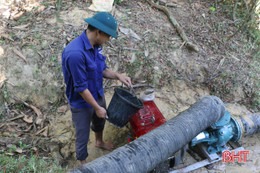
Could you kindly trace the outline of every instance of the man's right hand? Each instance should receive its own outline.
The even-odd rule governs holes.
[[[102,108],[104,107],[99,106],[99,108],[94,111],[96,111],[96,115],[100,118],[107,119],[108,118],[106,109]]]
[[[95,109],[96,115],[100,118],[108,119],[106,118],[108,118],[106,109],[105,109],[99,105],[98,104],[88,89],[87,89],[82,92],[80,92],[80,94],[88,104],[89,104]]]

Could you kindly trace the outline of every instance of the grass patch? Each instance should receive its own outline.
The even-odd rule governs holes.
[[[39,158],[32,156],[29,159],[26,155],[18,156],[20,157],[13,156],[9,156],[5,154],[0,154],[0,173],[11,172],[17,172],[21,173],[28,172],[35,172],[39,173],[44,172],[61,173],[66,171],[66,169],[63,170],[61,166],[58,163],[58,162],[51,158],[47,158],[45,159]]]

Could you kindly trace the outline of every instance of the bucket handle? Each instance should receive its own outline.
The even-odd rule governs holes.
[[[133,86],[130,86],[130,94],[132,92],[135,97],[137,97],[135,92]]]
[[[130,89],[130,93],[132,93],[136,98],[137,96],[134,90],[134,86],[132,85],[128,85],[128,86]],[[121,88],[123,88],[123,85],[125,84],[122,84]]]

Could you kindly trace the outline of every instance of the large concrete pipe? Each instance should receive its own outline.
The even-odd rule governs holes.
[[[123,146],[104,156],[103,156],[72,171],[76,173],[82,172],[87,173],[89,172],[94,173],[143,173],[151,171],[154,168],[160,163],[178,151],[200,133],[212,124],[218,121],[225,113],[225,108],[223,102],[218,97],[212,96],[207,96],[198,101],[188,109],[171,119],[161,126],[144,135],[130,143]]]

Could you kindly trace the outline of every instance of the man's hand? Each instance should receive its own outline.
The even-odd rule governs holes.
[[[129,87],[132,86],[131,80],[130,77],[128,77],[123,74],[118,74],[118,79],[122,82],[127,86]]]
[[[104,119],[108,118],[107,113],[107,111],[102,107],[98,104],[88,89],[84,90],[84,91],[79,93],[84,99],[87,103],[91,105],[95,110],[96,114],[99,118],[104,118]]]
[[[99,106],[99,108],[94,111],[96,111],[96,115],[100,118],[107,119],[108,118],[106,109],[102,108],[104,107]]]

